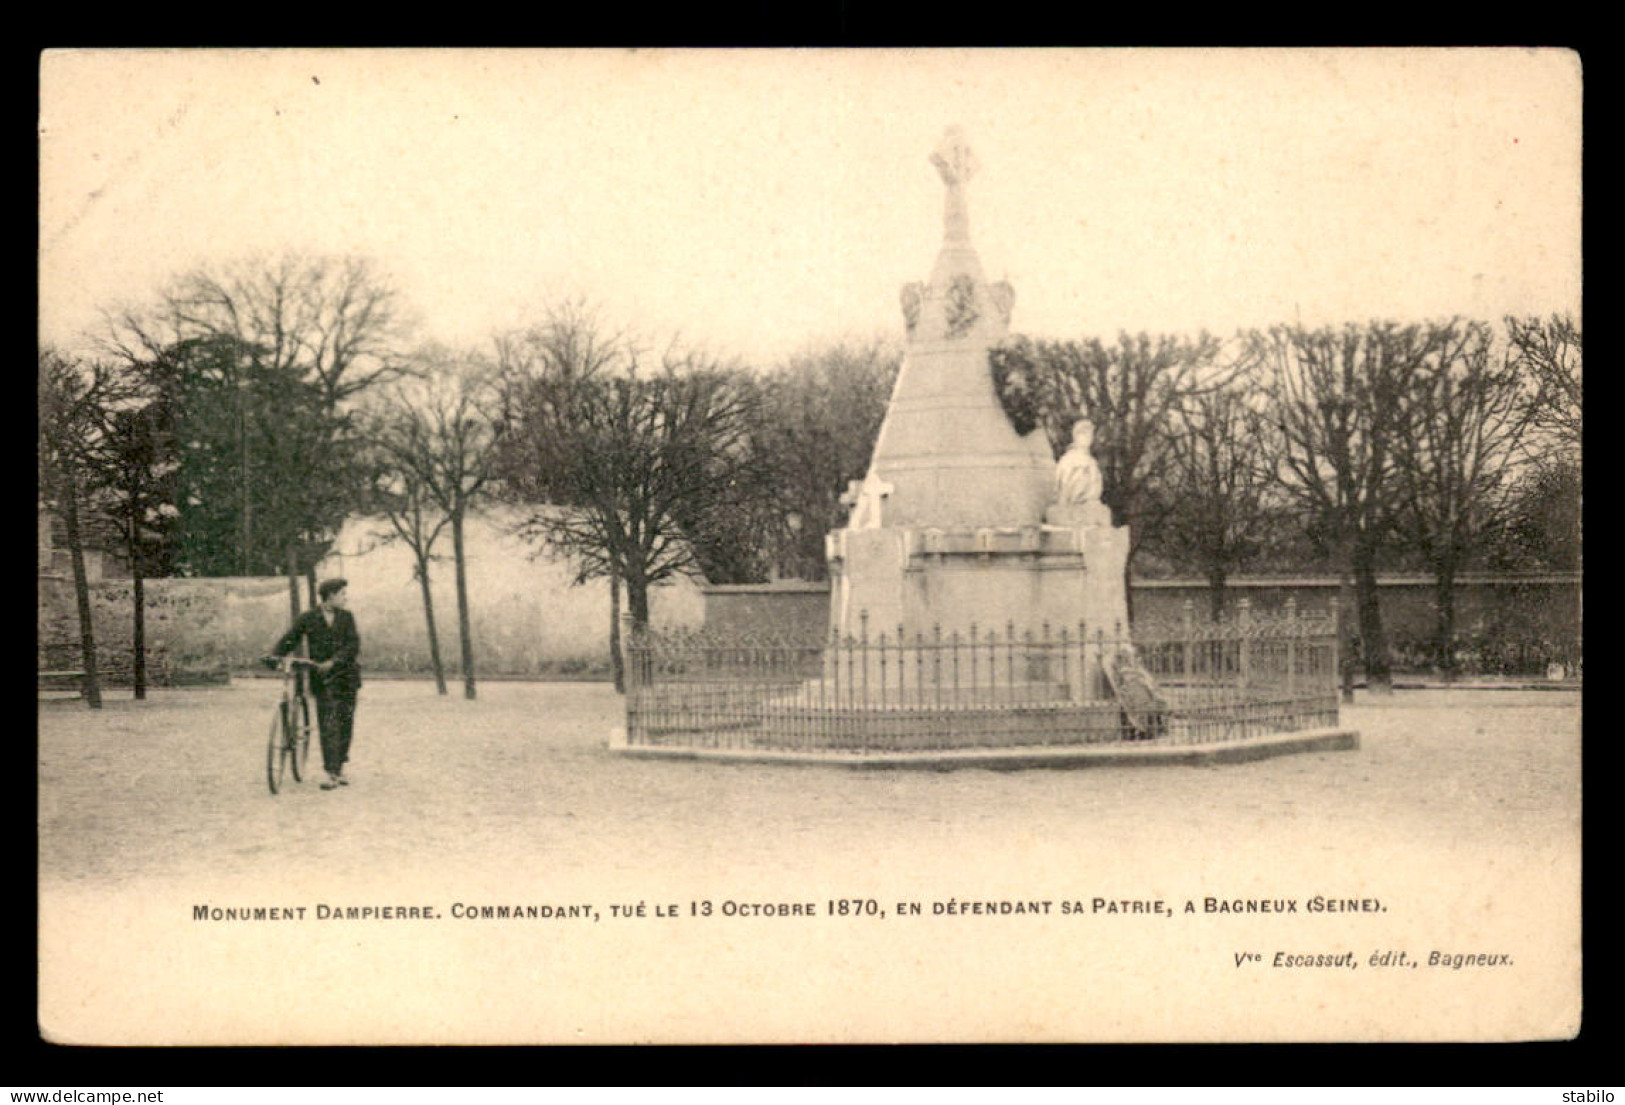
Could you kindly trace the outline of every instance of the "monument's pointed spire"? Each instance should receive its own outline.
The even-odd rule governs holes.
[[[1043,434],[1020,435],[1000,406],[989,365],[989,348],[1006,334],[1015,292],[1006,283],[988,286],[969,238],[964,187],[980,167],[960,127],[949,127],[929,157],[946,187],[943,243],[928,283],[907,283],[900,291],[908,338],[906,353],[873,453],[866,487],[871,498],[884,494],[886,503],[855,510],[850,527],[1040,525],[1055,465]]]

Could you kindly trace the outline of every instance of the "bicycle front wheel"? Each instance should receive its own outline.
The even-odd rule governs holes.
[[[273,712],[267,749],[267,779],[271,794],[276,795],[281,787],[285,770],[290,754],[288,728],[286,721],[286,703],[278,703]]]
[[[289,741],[291,757],[291,769],[294,781],[302,782],[303,774],[308,764],[308,755],[312,729],[311,704],[307,695],[301,694],[295,697]]]

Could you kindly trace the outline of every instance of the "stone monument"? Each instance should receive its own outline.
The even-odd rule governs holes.
[[[904,357],[865,479],[853,482],[844,501],[852,508],[847,527],[827,534],[832,626],[841,636],[903,631],[905,639],[978,627],[1039,632],[1043,625],[1075,633],[1079,623],[1110,638],[1128,631],[1124,576],[1129,530],[1114,525],[1100,498],[1100,471],[1088,451],[1092,426],[1079,422],[1071,450],[1057,467],[1042,429],[1019,435],[995,395],[988,351],[1006,336],[1015,294],[1009,283],[988,284],[970,239],[965,188],[980,166],[958,127],[950,127],[930,157],[946,188],[943,244],[927,282],[904,285],[900,298],[908,337]],[[1098,695],[1099,685],[1074,692]]]

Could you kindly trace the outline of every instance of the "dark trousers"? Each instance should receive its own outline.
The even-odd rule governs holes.
[[[341,683],[314,688],[324,769],[329,773],[338,773],[347,761],[359,688]]]

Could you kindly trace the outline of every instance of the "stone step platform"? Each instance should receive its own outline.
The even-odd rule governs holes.
[[[688,760],[706,762],[782,764],[866,768],[944,770],[975,768],[986,770],[1173,765],[1192,766],[1248,762],[1286,755],[1359,750],[1359,734],[1353,729],[1327,728],[1222,741],[1193,742],[1171,738],[1087,745],[944,749],[909,751],[856,751],[830,750],[804,751],[777,749],[628,745],[624,730],[614,730],[608,743],[611,751],[636,758]]]

